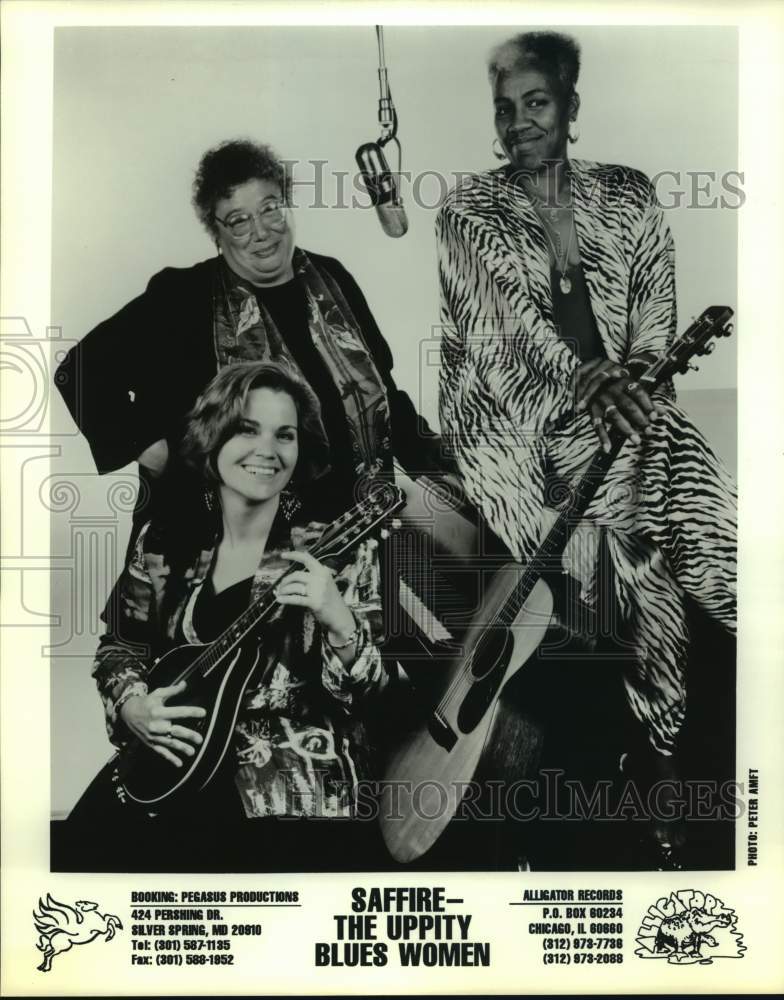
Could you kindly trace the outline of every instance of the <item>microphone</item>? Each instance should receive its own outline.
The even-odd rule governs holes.
[[[408,231],[408,222],[396,182],[383,152],[383,146],[390,142],[394,143],[398,150],[398,172],[402,170],[402,150],[397,137],[398,121],[389,86],[387,69],[385,63],[383,27],[376,25],[379,62],[378,73],[379,83],[378,121],[381,126],[381,135],[377,141],[362,144],[355,155],[366,189],[375,208],[384,233],[393,238],[399,238]]]
[[[399,196],[396,182],[380,145],[375,142],[368,142],[359,147],[356,153],[356,160],[366,188],[385,234],[393,238],[399,238],[408,231],[408,222],[402,200]]]

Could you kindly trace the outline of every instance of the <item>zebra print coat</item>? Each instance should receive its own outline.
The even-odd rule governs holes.
[[[446,198],[437,219],[442,315],[442,339],[439,396],[442,434],[454,452],[466,490],[496,532],[523,562],[532,556],[549,522],[545,507],[556,506],[558,484],[576,479],[599,445],[587,412],[576,413],[571,385],[580,361],[554,328],[547,240],[531,203],[500,168],[464,179]],[[685,713],[684,663],[687,641],[684,594],[694,597],[710,615],[732,630],[735,623],[735,490],[733,480],[675,401],[671,385],[655,393],[659,416],[638,446],[628,440],[563,556],[565,568],[582,583],[584,601],[596,604],[597,525],[605,525],[624,629],[634,646],[637,668],[624,678],[630,705],[659,752],[671,753]],[[676,322],[673,241],[646,175],[630,168],[572,160],[571,180],[573,211],[580,257],[598,330],[609,360],[625,363],[647,352],[661,353],[674,338]]]

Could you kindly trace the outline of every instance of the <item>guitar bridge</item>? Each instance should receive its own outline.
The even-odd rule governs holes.
[[[448,751],[451,751],[457,741],[457,737],[453,730],[438,712],[434,712],[428,723],[428,729],[431,735],[438,744]]]

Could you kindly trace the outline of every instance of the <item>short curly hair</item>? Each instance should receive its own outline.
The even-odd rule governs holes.
[[[287,166],[268,145],[256,143],[249,139],[236,139],[225,141],[209,150],[202,156],[195,175],[193,186],[192,204],[201,222],[213,238],[217,237],[217,228],[215,222],[215,206],[219,200],[229,197],[235,188],[252,180],[268,180],[279,184],[284,200],[288,202],[291,188],[291,177]]]
[[[212,485],[221,482],[217,467],[218,455],[223,446],[238,430],[245,412],[248,394],[254,389],[266,388],[289,395],[295,404],[298,420],[299,455],[292,482],[299,487],[305,486],[321,476],[329,467],[329,449],[321,418],[320,406],[312,390],[290,366],[279,361],[270,362],[236,362],[221,369],[209,383],[188,415],[186,428],[180,448],[180,456],[187,467]]]
[[[538,67],[553,83],[558,96],[565,101],[574,95],[580,72],[580,47],[574,39],[562,33],[546,31],[524,32],[507,40],[491,51],[488,62],[488,73],[491,84],[494,88],[505,74],[526,64],[532,64]]]

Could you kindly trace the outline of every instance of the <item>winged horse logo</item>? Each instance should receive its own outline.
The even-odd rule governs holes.
[[[106,942],[113,938],[117,929],[122,929],[123,925],[117,916],[110,914],[101,914],[98,910],[95,902],[81,900],[75,902],[73,907],[67,904],[60,903],[47,894],[46,900],[39,898],[38,908],[33,911],[33,919],[40,936],[36,946],[43,954],[43,962],[36,968],[44,972],[50,971],[54,957],[69,950],[72,946],[86,944],[101,936],[105,936]]]

